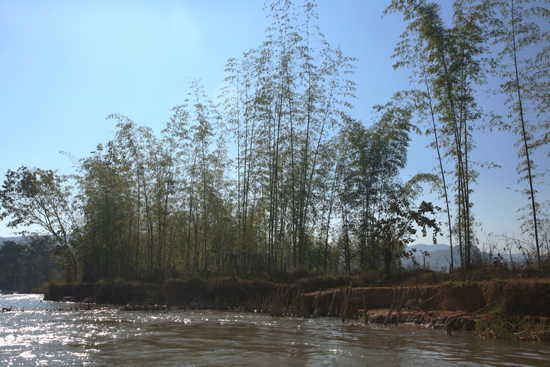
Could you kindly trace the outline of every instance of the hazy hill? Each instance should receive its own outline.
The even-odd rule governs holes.
[[[438,271],[448,269],[451,261],[451,255],[450,246],[445,244],[425,245],[427,244],[417,244],[406,247],[407,252],[416,248],[416,251],[412,257],[408,259],[403,259],[402,263],[404,267],[412,267],[415,259],[419,266]],[[453,260],[454,266],[460,266],[460,258],[458,248],[454,247],[453,250]],[[428,252],[430,256],[424,256],[422,252]]]
[[[418,250],[414,254],[414,259],[420,267],[425,267],[432,270],[439,271],[447,271],[451,262],[451,253],[449,245],[441,244],[432,245],[420,244],[416,244],[405,248],[408,251],[415,248]],[[505,255],[501,260],[510,267],[511,260],[514,264],[514,266],[524,266],[526,260],[522,254],[512,254],[512,259],[509,255]],[[474,262],[476,255],[485,261],[483,262],[490,263],[494,261],[488,253],[480,251],[476,246],[473,250]],[[453,246],[453,262],[455,267],[460,266],[460,256],[458,246]],[[408,259],[403,259],[402,263],[405,268],[413,266],[413,258]],[[422,252],[428,251],[429,256],[424,256]]]
[[[0,245],[4,243],[6,241],[13,241],[19,243],[19,242],[23,242],[25,239],[26,238],[22,236],[19,236],[15,237],[0,237]]]

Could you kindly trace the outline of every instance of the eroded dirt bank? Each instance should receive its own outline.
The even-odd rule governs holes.
[[[471,283],[450,283],[433,286],[393,287],[344,287],[313,290],[315,284],[301,283],[281,285],[265,281],[250,281],[233,278],[223,278],[207,281],[195,279],[187,280],[171,280],[161,284],[132,283],[123,281],[88,284],[49,284],[45,289],[45,300],[72,300],[78,302],[90,302],[119,305],[126,309],[165,309],[169,308],[238,310],[263,312],[275,316],[322,317],[359,318],[371,323],[412,323],[445,329],[451,332],[457,330],[475,330],[488,336],[519,335],[518,339],[550,339],[550,280],[514,280]],[[522,329],[536,329],[536,336],[524,336]]]

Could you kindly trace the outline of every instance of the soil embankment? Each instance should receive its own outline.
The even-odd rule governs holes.
[[[518,339],[550,339],[550,280],[510,280],[504,281],[452,283],[429,286],[399,287],[345,287],[313,290],[314,283],[301,283],[282,285],[264,281],[248,281],[235,278],[222,278],[208,281],[196,279],[186,280],[170,280],[162,284],[149,284],[118,281],[89,284],[49,284],[45,290],[45,299],[58,301],[63,300],[119,305],[126,309],[149,309],[158,308],[242,310],[262,312],[277,316],[297,316],[302,317],[321,316],[362,319],[367,322],[388,324],[411,323],[445,329],[450,332],[457,330],[476,331],[487,336],[511,336]]]
[[[541,339],[550,340],[550,282],[546,280],[516,280],[506,281],[453,283],[431,286],[401,287],[361,287],[349,289],[341,288],[309,293],[305,295],[308,303],[315,302],[320,315],[343,316],[334,314],[346,308],[346,317],[366,318],[367,322],[388,324],[401,322],[420,324],[432,327],[445,329],[449,332],[459,330],[476,331],[483,335],[493,337],[506,336],[518,339]]]

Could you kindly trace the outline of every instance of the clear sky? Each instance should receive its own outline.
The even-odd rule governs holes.
[[[46,169],[56,169],[65,174],[73,173],[73,164],[65,152],[77,159],[89,156],[96,146],[112,138],[116,122],[105,118],[114,112],[126,115],[139,125],[148,125],[158,134],[171,114],[170,109],[184,101],[189,79],[200,79],[212,98],[216,97],[225,77],[224,68],[227,61],[259,45],[264,38],[268,20],[261,0],[150,0],[117,1],[107,0],[80,1],[70,0],[0,0],[0,176],[2,181],[8,169],[16,169],[22,165]],[[401,15],[381,16],[389,1],[359,0],[318,0],[319,26],[332,46],[340,45],[345,55],[359,58],[353,79],[358,83],[357,100],[352,115],[368,124],[372,105],[386,103],[395,92],[409,87],[407,70],[393,70],[391,56],[404,26]],[[489,233],[520,235],[516,210],[527,203],[525,198],[513,191],[517,186],[515,137],[501,133],[484,133],[475,131],[478,146],[471,156],[478,162],[493,161],[503,167],[498,170],[481,170],[473,198],[475,215],[484,231],[477,233],[483,245]],[[405,179],[419,171],[431,171],[437,164],[435,152],[426,146],[428,139],[413,135],[408,168],[402,173]],[[541,169],[549,169],[546,149],[535,157]],[[549,185],[539,187],[541,199],[550,199]],[[13,231],[0,222],[0,236],[10,236]],[[441,0],[446,16],[450,16],[450,1]],[[490,106],[492,102],[483,94],[479,101]],[[446,237],[438,242],[447,243]]]

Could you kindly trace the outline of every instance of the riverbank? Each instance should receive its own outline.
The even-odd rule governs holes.
[[[55,301],[69,301],[117,305],[125,309],[195,309],[238,310],[266,313],[275,316],[315,317],[319,316],[338,317],[342,319],[362,319],[366,322],[387,324],[412,323],[446,330],[450,333],[458,331],[473,331],[485,337],[503,337],[525,340],[550,340],[550,280],[515,280],[480,282],[449,282],[437,285],[398,287],[369,287],[337,286],[324,289],[329,282],[303,281],[290,284],[280,284],[259,280],[244,280],[236,278],[220,278],[207,281],[199,279],[179,280],[169,280],[161,284],[114,281],[81,284],[51,283],[44,288],[45,299]]]

